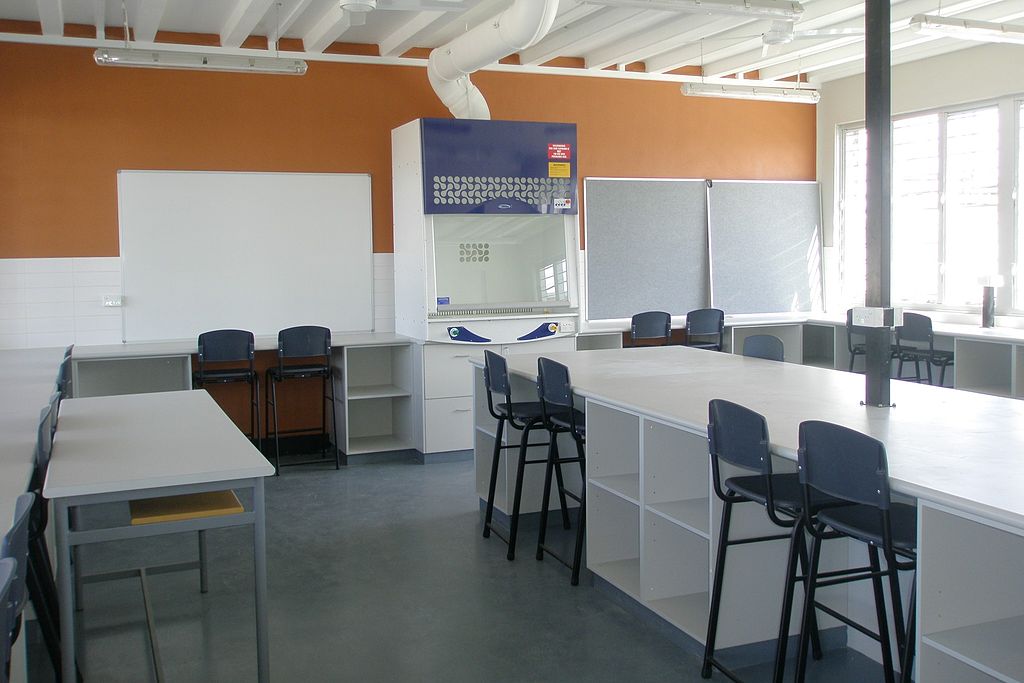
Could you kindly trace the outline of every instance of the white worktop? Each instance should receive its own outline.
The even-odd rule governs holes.
[[[274,468],[230,420],[204,389],[173,392],[69,399],[61,403],[60,422],[43,494],[50,499],[267,476],[274,474]]]
[[[706,429],[708,400],[725,397],[764,414],[768,420],[773,452],[795,460],[798,443],[798,425],[802,420],[817,419],[838,423],[871,435],[886,443],[893,489],[1024,528],[1024,401],[896,381],[890,383],[894,408],[863,407],[859,403],[864,397],[864,376],[788,363],[779,363],[676,346],[554,353],[542,354],[569,366],[575,393],[701,433]],[[506,357],[510,371],[531,378],[536,378],[536,353]]]
[[[197,339],[179,339],[173,340],[142,342],[132,342],[117,344],[86,346],[75,346],[73,356],[75,360],[106,359],[141,357],[178,356],[197,353]],[[392,333],[365,332],[361,333],[331,332],[332,347],[388,345],[410,343],[410,338]],[[277,335],[255,336],[255,347],[257,351],[277,350]]]

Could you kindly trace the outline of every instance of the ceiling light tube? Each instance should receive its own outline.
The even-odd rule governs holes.
[[[810,88],[788,87],[713,84],[712,83],[684,83],[681,87],[681,91],[684,95],[749,100],[785,102],[808,104],[817,104],[820,99],[820,92]]]
[[[804,10],[800,2],[783,0],[583,0],[587,3],[605,6],[614,6],[633,7],[642,9],[694,13],[703,13],[724,15],[748,16],[794,20],[799,19]]]
[[[94,52],[95,63],[104,66],[126,66],[140,68],[150,68],[219,71],[293,75],[304,75],[307,69],[306,62],[298,59],[269,57],[195,53],[139,49],[101,48]]]
[[[910,19],[910,28],[916,33],[984,42],[1024,44],[1024,26],[952,17],[944,17],[935,15],[917,14]]]

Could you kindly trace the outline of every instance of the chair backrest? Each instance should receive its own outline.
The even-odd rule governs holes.
[[[485,349],[484,356],[484,368],[483,372],[489,412],[496,419],[503,419],[495,410],[493,402],[493,393],[501,394],[511,410],[511,390],[508,376],[506,359],[501,355]]]
[[[746,407],[724,399],[714,399],[709,402],[709,418],[708,429],[709,451],[713,461],[717,486],[718,471],[716,459],[721,459],[735,466],[763,474],[772,474],[772,469],[767,422],[762,415]]]
[[[253,333],[248,331],[233,329],[223,329],[201,333],[198,338],[198,361],[201,369],[205,362],[220,362],[243,361],[253,362],[255,346]]]
[[[16,501],[13,524],[0,541],[0,557],[14,559],[16,563],[14,577],[8,597],[9,606],[8,618],[13,618],[20,614],[24,607],[27,598],[26,585],[28,558],[29,524],[30,514],[35,498],[33,493],[29,492],[19,495]],[[14,624],[10,621],[9,626]]]
[[[896,333],[897,345],[904,341],[920,342],[924,342],[928,343],[930,349],[933,344],[934,338],[932,327],[932,322],[929,316],[907,312],[903,314],[903,325],[896,328]]]
[[[73,352],[74,346],[74,344],[70,344],[65,348],[64,357],[65,358],[67,358],[71,356]]]
[[[59,394],[54,392],[48,405],[40,411],[37,434],[34,469],[29,488],[35,492],[41,491],[45,478],[52,451],[53,438],[55,431],[57,413],[59,402]]]
[[[632,316],[630,332],[631,340],[663,340],[663,343],[667,343],[671,332],[671,317],[669,313],[662,311],[646,311]]]
[[[686,330],[687,334],[701,335],[712,335],[721,334],[724,330],[724,314],[723,310],[712,308],[692,310],[686,314]]]
[[[538,378],[537,383],[542,415],[545,424],[551,425],[550,419],[552,415],[565,416],[574,435],[578,436],[574,409],[572,389],[568,367],[549,358],[541,357],[538,360]]]
[[[11,636],[14,624],[12,617],[13,610],[11,609],[10,592],[14,581],[17,564],[13,558],[0,558],[0,683],[7,683],[8,679],[6,671],[12,645]]]
[[[59,366],[56,382],[56,390],[60,393],[62,398],[66,398],[70,397],[71,383],[71,355],[67,352]]]
[[[780,362],[784,360],[784,345],[781,339],[773,335],[752,335],[745,338],[743,344],[742,355],[746,357],[758,358]]]
[[[812,420],[803,422],[799,426],[799,442],[798,457],[800,482],[830,496],[886,510],[891,506],[886,453],[884,446],[880,441],[862,433],[843,426],[827,422]]]
[[[328,328],[317,326],[296,326],[279,331],[278,338],[278,351],[279,359],[290,358],[304,358],[323,357],[328,364],[331,353],[331,334]]]

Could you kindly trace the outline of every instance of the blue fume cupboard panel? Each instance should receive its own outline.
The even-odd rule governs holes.
[[[421,119],[424,207],[426,214],[506,213],[511,214],[578,214],[577,189],[577,141],[575,124],[507,121],[448,119]]]
[[[461,343],[528,343],[575,333],[578,316],[577,258],[578,254],[577,140],[575,124],[480,120],[418,119],[392,131],[393,190],[395,230],[396,331],[416,339]],[[538,267],[561,263],[564,292],[553,301],[537,289]]]

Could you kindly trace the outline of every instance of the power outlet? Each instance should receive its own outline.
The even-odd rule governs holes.
[[[572,320],[573,321],[564,321],[559,324],[559,332],[566,333],[576,333],[576,321]]]
[[[122,307],[122,299],[121,295],[117,294],[108,294],[102,296],[102,305],[105,307]]]

